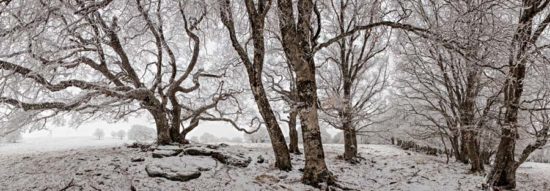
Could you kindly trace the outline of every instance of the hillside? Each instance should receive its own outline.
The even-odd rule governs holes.
[[[290,172],[281,172],[273,167],[272,153],[269,145],[255,144],[242,144],[216,148],[217,150],[251,159],[250,164],[245,168],[224,164],[208,156],[192,156],[180,154],[172,157],[152,158],[152,151],[143,152],[138,148],[128,148],[117,143],[109,148],[97,143],[100,148],[89,147],[69,150],[67,146],[61,150],[49,149],[45,152],[31,151],[17,152],[12,148],[10,153],[0,152],[0,190],[88,190],[255,190],[316,190],[300,183],[300,169],[304,163],[303,155],[293,156],[294,169]],[[388,145],[360,145],[360,154],[366,159],[359,164],[349,165],[336,158],[343,148],[341,145],[326,145],[327,162],[331,171],[336,175],[341,186],[356,190],[480,190],[484,178],[483,175],[468,174],[468,166],[453,162],[446,164],[444,157],[435,157],[407,151]],[[550,179],[550,164],[526,163],[520,167],[518,177],[518,190],[548,190]],[[150,178],[144,168],[156,166],[175,173],[200,170],[200,177],[186,182],[174,181],[159,177]],[[9,147],[17,147],[17,144],[0,146],[4,152]]]

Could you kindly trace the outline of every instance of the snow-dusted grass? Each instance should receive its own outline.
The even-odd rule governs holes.
[[[301,169],[304,164],[303,155],[293,156],[293,171],[283,172],[274,168],[272,150],[268,144],[232,144],[227,150],[237,153],[243,153],[252,159],[252,163],[246,168],[226,166],[208,157],[180,156],[158,159],[151,158],[151,152],[142,152],[137,149],[130,149],[125,147],[101,148],[58,151],[36,154],[27,152],[18,154],[0,155],[0,190],[59,190],[71,181],[85,190],[130,190],[131,185],[139,190],[316,190],[300,183]],[[468,174],[468,166],[453,162],[445,165],[445,158],[429,156],[407,151],[389,145],[360,145],[360,153],[366,160],[356,165],[351,165],[335,158],[343,151],[343,145],[325,145],[328,166],[336,176],[341,185],[349,188],[362,190],[480,190],[484,175]],[[550,174],[550,164],[527,163],[520,167],[518,174],[518,190],[549,190]],[[188,166],[198,166],[212,169],[203,173],[199,178],[186,182],[176,182],[161,178],[149,178],[144,169],[147,164],[160,164],[177,168]],[[145,162],[130,162],[131,158],[144,157]],[[261,155],[267,160],[263,163],[257,163],[257,158]],[[71,187],[72,190],[79,190],[79,187]]]
[[[96,137],[88,136],[82,137],[27,137],[16,143],[4,143],[0,142],[0,156],[4,155],[15,154],[21,154],[41,152],[60,151],[73,149],[100,148],[119,146],[132,141],[124,140],[108,137],[103,138],[99,141]]]

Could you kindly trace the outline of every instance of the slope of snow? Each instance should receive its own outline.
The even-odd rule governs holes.
[[[178,156],[159,159],[151,158],[151,152],[142,152],[138,149],[122,147],[85,149],[48,152],[39,154],[27,153],[0,155],[0,190],[58,190],[66,186],[72,181],[74,185],[67,190],[130,190],[131,186],[138,190],[317,190],[300,183],[301,174],[300,169],[304,164],[303,155],[293,155],[293,171],[283,172],[274,168],[272,150],[268,144],[236,144],[224,149],[236,153],[242,153],[253,160],[247,168],[227,166],[209,157],[195,156]],[[337,155],[343,151],[343,145],[326,145],[325,149],[328,166],[343,187],[359,190],[480,190],[484,175],[468,174],[468,166],[453,162],[446,164],[444,157],[435,157],[407,151],[389,145],[360,145],[360,153],[366,160],[354,166],[337,159]],[[199,166],[209,168],[199,178],[186,182],[171,181],[163,178],[149,178],[144,169],[147,164],[160,164],[174,167]],[[518,175],[518,190],[548,190],[548,182],[550,182],[550,164],[527,163],[520,167]],[[131,162],[131,158],[145,158],[144,162]],[[267,160],[263,163],[258,163],[257,159],[260,155]]]

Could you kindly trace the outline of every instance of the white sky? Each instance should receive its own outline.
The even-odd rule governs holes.
[[[50,126],[48,130],[35,131],[30,133],[26,133],[22,136],[26,138],[37,137],[71,137],[92,136],[95,129],[99,128],[105,130],[106,136],[110,136],[111,131],[118,131],[122,129],[127,131],[131,126],[136,124],[143,125],[153,128],[155,127],[154,123],[148,120],[146,116],[142,115],[141,117],[135,118],[131,118],[126,121],[122,121],[115,123],[108,123],[104,121],[98,120],[88,122],[76,128],[67,126],[55,127],[57,126]],[[195,136],[200,137],[203,133],[207,132],[219,137],[233,138],[234,137],[243,137],[243,133],[238,131],[228,124],[220,122],[201,122],[199,126],[189,133],[188,138]],[[281,127],[286,137],[287,135],[288,129],[287,125],[283,123]],[[327,130],[331,135],[337,134],[338,130],[331,128]]]

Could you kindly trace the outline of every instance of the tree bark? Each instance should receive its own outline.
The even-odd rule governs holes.
[[[345,160],[353,163],[357,157],[358,150],[357,147],[357,142],[356,131],[355,129],[348,126],[349,127],[344,127],[344,147],[345,151],[344,154],[344,158]]]
[[[153,109],[148,109],[149,113],[150,112],[154,119],[156,127],[157,133],[157,144],[162,145],[166,145],[172,143],[172,140],[170,134],[170,128],[169,121],[167,117],[166,112],[161,108],[157,108]]]
[[[271,5],[271,1],[259,0],[256,5],[252,0],[245,1],[246,9],[248,16],[248,20],[250,24],[251,36],[253,44],[253,60],[251,61],[247,52],[240,43],[237,38],[232,12],[230,0],[221,1],[220,14],[223,23],[228,30],[232,45],[235,50],[238,54],[242,62],[246,69],[251,89],[259,111],[266,125],[270,137],[276,160],[276,167],[282,170],[288,171],[292,169],[290,158],[290,154],[284,137],[268,99],[262,81],[262,75],[265,56],[265,40],[264,34],[265,18]]]
[[[317,99],[315,77],[315,69],[314,65],[310,65],[310,67],[305,67],[306,71],[297,71],[297,83],[300,106],[300,116],[305,154],[305,163],[304,172],[302,180],[305,184],[312,185],[317,185],[322,182],[333,183],[332,173],[328,169],[325,162],[324,150],[322,145],[321,136],[318,120],[317,105]]]
[[[267,127],[268,132],[271,140],[272,147],[274,151],[276,160],[275,166],[281,170],[290,171],[292,168],[289,151],[284,136],[280,128],[276,118],[272,110],[260,78],[250,78],[250,82],[252,87],[252,91],[258,107],[260,113]]]
[[[515,156],[514,152],[515,148],[515,140],[516,134],[513,129],[503,128],[502,131],[502,135],[495,158],[495,165],[494,167],[488,176],[489,177],[488,181],[491,186],[506,189],[514,189],[516,186],[516,179],[515,175],[517,170],[516,163],[514,158]]]
[[[468,157],[467,142],[465,134],[467,134],[465,130],[460,130],[460,153],[459,158],[460,162],[465,163],[463,164],[468,164],[469,162]]]
[[[318,186],[322,181],[332,185],[335,181],[332,174],[328,169],[325,160],[318,119],[318,103],[316,77],[316,70],[313,56],[314,54],[311,40],[313,37],[311,33],[311,18],[313,14],[313,1],[307,0],[298,2],[298,19],[295,19],[293,1],[289,0],[278,0],[279,18],[279,25],[282,37],[282,41],[283,49],[287,58],[292,65],[296,75],[296,83],[298,98],[298,107],[304,144],[305,160],[304,174],[301,181],[309,185]]]
[[[289,148],[289,152],[292,153],[297,154],[301,154],[301,153],[298,146],[298,133],[296,128],[297,122],[297,118],[298,112],[293,110],[290,114],[289,117],[289,124],[288,122],[289,128],[289,137],[290,141]]]

